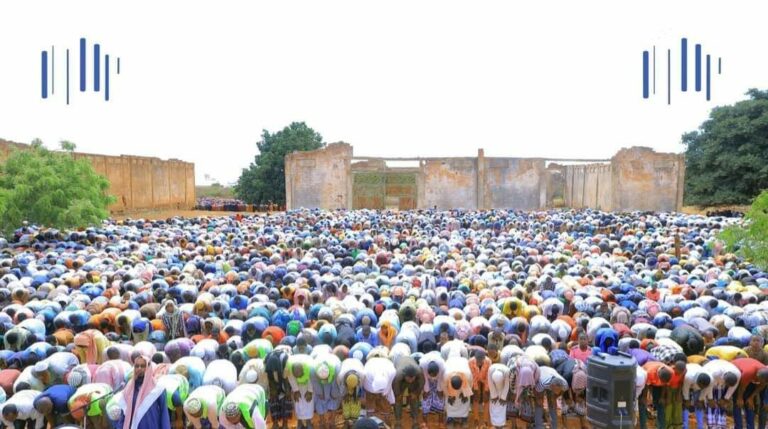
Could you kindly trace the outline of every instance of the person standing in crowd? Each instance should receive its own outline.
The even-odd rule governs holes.
[[[493,427],[498,429],[506,427],[507,421],[507,399],[510,388],[510,370],[506,365],[500,364],[494,364],[489,368],[488,375],[489,397],[489,408],[490,422]]]
[[[673,370],[673,374],[667,388],[664,392],[665,395],[664,402],[666,408],[665,413],[668,429],[682,429],[683,425],[683,390],[687,370],[685,356],[682,356],[674,362]]]
[[[652,403],[657,414],[656,425],[658,429],[667,429],[667,421],[665,413],[665,402],[664,404],[665,389],[668,389],[673,375],[673,371],[669,366],[657,361],[648,361],[643,367],[647,375],[646,388],[640,395],[639,404],[639,421],[640,429],[648,429],[648,410],[647,405],[648,395],[650,394]]]
[[[647,395],[647,372],[641,365],[637,365],[636,367],[635,388],[634,405],[636,412],[634,425],[639,425],[640,417],[641,407],[645,407],[644,411],[646,420],[647,418],[647,407],[644,399],[641,404],[641,395]],[[586,387],[586,380],[585,385]]]
[[[536,406],[535,415],[535,423],[536,427],[543,427],[544,409],[544,403],[546,399],[546,406],[549,412],[549,422],[551,429],[557,429],[557,403],[558,399],[569,387],[565,379],[553,368],[542,365],[539,369],[539,377],[537,381],[535,391]]]
[[[343,360],[338,380],[341,391],[342,399],[342,411],[345,429],[351,429],[357,419],[360,418],[363,407],[362,401],[363,397],[364,374],[365,372],[364,367],[361,361],[355,358],[348,358]]]
[[[165,328],[166,335],[168,341],[178,338],[182,338],[186,337],[186,331],[182,313],[178,308],[175,301],[170,299],[163,302],[163,308],[165,312],[162,317],[162,321]]]
[[[172,429],[185,429],[183,406],[189,394],[189,384],[187,379],[181,375],[177,374],[167,374],[160,376],[157,380],[157,384],[165,389],[166,402],[171,420]]]
[[[313,369],[314,375],[311,379],[313,386],[313,392],[315,409],[320,425],[320,429],[332,429],[335,424],[336,413],[340,405],[341,397],[340,388],[337,382],[336,378],[341,369],[341,361],[337,356],[331,353],[325,353],[316,357],[313,363]]]
[[[702,368],[705,373],[709,375],[711,380],[709,386],[704,388],[700,396],[707,405],[707,424],[709,429],[726,429],[727,426],[726,415],[732,409],[735,398],[735,393],[739,384],[741,373],[737,367],[732,363],[725,360],[718,359],[705,363]]]
[[[107,404],[113,392],[110,386],[104,383],[91,383],[80,386],[70,398],[68,402],[68,406],[72,417],[78,423],[82,422],[84,426],[96,429],[110,429],[110,422],[106,412]]]
[[[192,391],[184,403],[183,409],[188,423],[195,429],[219,429],[219,422],[218,418],[219,410],[226,396],[226,394],[222,388],[218,386],[203,386]]]
[[[312,357],[305,355],[294,355],[288,357],[286,369],[285,371],[290,384],[293,397],[294,409],[298,423],[298,429],[312,429],[312,420],[314,416],[314,398],[313,387],[311,379],[312,375],[311,373]]]
[[[584,331],[578,334],[578,342],[577,346],[570,349],[569,356],[572,358],[577,359],[581,361],[586,364],[588,359],[592,354],[592,349],[589,345],[589,340],[587,335]]]
[[[422,398],[422,411],[424,422],[427,427],[433,427],[441,424],[445,420],[443,415],[445,409],[444,394],[443,375],[445,367],[445,363],[439,351],[433,351],[424,355],[419,362],[424,376],[424,392]]]
[[[393,383],[393,392],[395,400],[394,410],[395,418],[395,429],[399,429],[402,427],[403,405],[407,401],[410,411],[412,429],[417,429],[419,421],[419,404],[425,382],[423,374],[417,362],[411,356],[401,356],[395,363],[396,374]]]
[[[283,429],[287,429],[288,425],[288,420],[293,416],[293,397],[291,385],[285,373],[288,357],[288,353],[281,350],[274,350],[269,352],[265,359],[265,369],[269,383],[269,403],[270,413],[273,424],[273,429],[277,429],[278,425]]]
[[[488,380],[488,371],[492,364],[491,359],[487,357],[485,350],[479,349],[475,349],[475,356],[469,359],[469,365],[472,376],[473,387],[472,404],[473,426],[484,426],[487,420],[485,416],[485,402],[489,391]]]
[[[215,385],[223,388],[227,394],[228,394],[236,388],[237,384],[237,369],[231,361],[223,359],[217,359],[208,364],[203,375],[203,385]]]
[[[266,413],[266,395],[263,389],[258,384],[247,384],[239,386],[226,396],[219,411],[219,423],[221,428],[226,429],[266,429],[265,417]]]
[[[757,360],[764,365],[768,365],[768,353],[764,349],[764,338],[758,335],[752,335],[750,338],[750,342],[748,346],[743,349],[747,354],[747,356],[756,360]]]
[[[42,392],[31,390],[25,390],[16,393],[0,406],[0,414],[3,424],[6,428],[21,429],[42,429],[45,425],[45,419],[43,415],[34,408],[33,403]]]
[[[444,390],[446,398],[446,409],[447,425],[449,429],[454,428],[463,428],[468,426],[468,419],[471,408],[472,384],[472,376],[468,361],[465,357],[453,356],[446,360],[444,376]]]
[[[702,393],[711,384],[711,378],[701,365],[688,363],[686,366],[685,378],[682,389],[683,405],[683,413],[682,420],[684,429],[688,429],[689,423],[689,412],[695,412],[696,426],[697,429],[704,429],[705,424],[704,413],[705,407]]]
[[[757,360],[752,358],[739,358],[732,361],[741,374],[738,388],[734,400],[733,416],[734,418],[734,427],[737,429],[742,429],[746,419],[746,429],[755,429],[755,424],[756,410],[761,416],[763,425],[759,427],[764,427],[764,416],[763,411],[764,407],[762,397],[763,391],[768,384],[768,368]]]
[[[156,384],[155,375],[155,364],[151,362],[144,356],[135,351],[132,357],[133,365],[133,375],[123,391],[118,394],[117,401],[124,411],[123,420],[118,424],[124,429],[170,429],[170,416],[166,403],[165,390]]]
[[[66,384],[57,384],[48,388],[38,396],[33,404],[34,408],[45,418],[46,424],[53,428],[66,424],[74,423],[69,413],[68,402],[75,392],[76,389]]]
[[[392,361],[387,358],[379,357],[369,357],[366,361],[364,368],[365,374],[364,386],[365,394],[365,402],[368,415],[377,414],[387,423],[391,423],[391,412],[395,402],[393,387],[393,383],[397,373],[396,369]]]

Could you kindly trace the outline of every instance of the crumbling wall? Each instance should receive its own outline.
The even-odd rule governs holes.
[[[683,154],[663,153],[658,153],[647,147],[633,147],[620,150],[611,160],[612,168],[612,181],[615,192],[613,194],[613,210],[631,210],[672,211],[681,209],[684,180],[685,162]]]
[[[607,210],[647,210],[668,211],[681,209],[685,168],[683,155],[659,153],[647,148],[636,147],[622,150],[609,161],[575,165],[547,164],[547,160],[538,158],[486,158],[481,148],[476,158],[445,158],[405,159],[418,162],[418,169],[388,167],[385,158],[370,158],[352,163],[352,147],[346,144],[335,144],[321,150],[294,153],[286,157],[286,193],[289,208],[308,207],[335,208],[381,208],[397,207],[401,209],[413,207],[414,188],[417,208],[462,209],[484,209],[497,208],[535,210],[553,206],[555,201],[567,207]]]
[[[192,209],[195,205],[195,185],[194,164],[173,159],[165,160],[149,157],[141,157],[125,155],[113,156],[75,152],[72,155],[77,159],[85,158],[93,165],[95,172],[105,177],[109,182],[108,193],[116,197],[116,201],[110,207],[110,211],[117,212],[152,209]],[[0,140],[0,161],[4,160],[13,149],[26,150],[29,145]]]
[[[612,185],[612,168],[611,164],[606,164],[594,163],[596,164],[576,165],[569,165],[563,167],[565,182],[565,200],[566,206],[573,208],[594,208],[602,210],[611,210],[613,186]]]
[[[351,188],[352,184],[351,171],[352,147],[345,143],[334,143],[318,150],[302,152],[293,152],[285,157],[286,201],[287,209],[306,208],[314,208],[318,207],[328,209],[347,208],[351,207]]]
[[[541,159],[494,158],[486,158],[486,179],[487,189],[485,206],[491,208],[534,210],[545,206],[547,201],[546,194],[547,189],[545,161]]]
[[[472,158],[447,158],[443,159],[426,161],[422,167],[424,188],[423,197],[423,207],[431,208],[435,206],[439,209],[451,209],[455,208],[472,209],[478,209],[478,182],[477,161]]]

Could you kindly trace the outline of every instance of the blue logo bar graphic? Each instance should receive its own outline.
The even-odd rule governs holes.
[[[687,90],[687,38],[682,38],[681,41],[681,91],[686,92]]]
[[[705,97],[707,101],[711,101],[711,90],[714,55],[703,52],[702,43],[695,43],[694,48],[694,88],[696,92],[702,92],[702,86],[704,86]],[[650,50],[643,50],[643,57],[642,71],[643,99],[649,99],[651,94],[649,78],[652,69],[653,88],[652,93],[656,95],[656,47],[654,44],[653,49],[652,65],[651,63]],[[689,41],[687,37],[680,38],[680,88],[681,92],[688,92],[688,49]],[[672,48],[667,48],[667,104],[671,104],[672,72]],[[717,56],[717,75],[722,74],[722,58]],[[706,64],[701,64],[703,59]],[[704,79],[704,85],[701,84]],[[705,72],[706,76],[702,76]]]
[[[701,90],[701,45],[696,43],[695,48],[695,91],[700,92]]]
[[[109,101],[110,95],[110,87],[109,66],[109,55],[105,55],[105,101]]]
[[[86,89],[86,39],[81,37],[80,42],[80,91],[85,93]]]
[[[102,92],[102,80],[104,84],[104,101],[109,101],[111,96],[110,91],[110,70],[109,65],[110,55],[103,53],[101,44],[95,43],[93,47],[93,92]],[[49,51],[45,50],[41,51],[41,99],[53,98],[49,96],[54,94],[55,70],[55,49],[52,45]],[[77,46],[79,57],[79,69],[78,78],[80,92],[87,92],[86,76],[88,72],[86,57],[89,50],[86,37],[80,37]],[[70,49],[66,48],[65,53],[66,104],[70,104],[70,66],[69,57]],[[120,74],[120,57],[117,57],[117,74]],[[48,89],[50,84],[50,93]]]
[[[42,51],[42,58],[41,56],[42,64],[42,98],[44,99],[48,98],[48,78],[47,73],[48,59],[48,55],[47,51]]]
[[[95,43],[94,48],[94,91],[99,93],[100,89],[100,45]]]
[[[643,98],[649,98],[649,51],[643,51]]]

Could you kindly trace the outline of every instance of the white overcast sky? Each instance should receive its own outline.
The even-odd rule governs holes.
[[[535,1],[246,1],[206,2],[185,0],[113,2],[11,1],[0,3],[0,138],[23,142],[39,137],[52,147],[61,139],[75,141],[80,151],[176,158],[196,163],[198,184],[207,173],[224,183],[234,181],[253,158],[262,129],[276,131],[293,121],[305,121],[329,142],[344,141],[353,145],[357,156],[472,156],[482,147],[488,156],[608,158],[623,146],[644,145],[663,151],[681,152],[680,135],[699,126],[713,106],[735,102],[751,87],[768,88],[767,25],[768,1]],[[121,57],[121,76],[111,76],[111,100],[107,104],[99,94],[78,92],[77,46],[81,35],[89,40],[88,70],[92,70],[91,42],[101,42],[102,52]],[[706,102],[703,93],[693,93],[693,44],[699,41],[714,58],[723,57],[723,75],[712,75],[712,102]],[[40,98],[40,51],[56,45],[56,92],[48,101]],[[657,46],[656,97],[642,100],[642,51]],[[689,94],[680,94],[680,37],[689,38]],[[64,48],[71,48],[71,105],[64,105]],[[672,105],[666,105],[666,48],[672,48]]]

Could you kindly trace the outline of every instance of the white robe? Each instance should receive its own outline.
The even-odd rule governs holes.
[[[302,420],[311,420],[314,415],[314,393],[311,379],[312,375],[307,378],[306,384],[299,384],[295,376],[286,368],[285,372],[293,393],[299,391],[300,397],[298,401],[294,400],[294,407],[297,419]],[[289,361],[296,365],[306,364],[311,369],[313,362],[310,356],[304,355],[296,355],[289,357]],[[307,393],[312,393],[311,401],[306,399]]]
[[[203,376],[203,385],[215,385],[223,388],[227,394],[231,393],[237,386],[237,372],[236,368],[232,362],[228,360],[219,359],[211,362],[207,367]]]
[[[462,357],[452,357],[446,360],[444,376],[444,385],[448,386],[452,377],[456,375],[462,376],[463,384],[459,390],[465,398],[463,402],[458,395],[454,396],[453,404],[450,403],[449,388],[443,387],[446,391],[446,398],[445,402],[446,416],[450,418],[466,418],[469,416],[471,405],[470,397],[472,396],[472,377],[468,362],[468,360]]]
[[[509,368],[501,364],[493,364],[488,371],[488,384],[490,391],[489,411],[491,423],[494,426],[501,427],[506,426],[507,418],[507,405],[506,401],[510,386],[510,372]],[[496,386],[492,379],[493,374],[500,371],[503,375],[503,381],[501,386]],[[499,398],[504,402],[498,403],[494,402]]]

